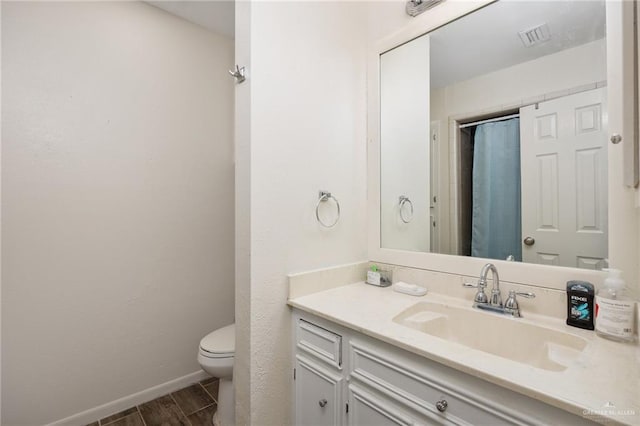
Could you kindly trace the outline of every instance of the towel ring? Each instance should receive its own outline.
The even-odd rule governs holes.
[[[402,194],[399,198],[399,214],[402,221],[406,224],[410,223],[412,221],[414,213],[414,209],[413,205],[411,201],[407,196],[403,195]],[[410,215],[408,219],[404,217],[403,210],[404,207],[407,202],[410,208]]]
[[[324,191],[319,191],[319,198],[317,203],[315,212],[317,221],[321,225],[326,228],[331,228],[335,226],[338,222],[340,218],[340,205],[338,201],[330,192]],[[330,198],[335,202],[337,210],[337,214],[335,219],[332,223],[328,224],[324,223],[321,219],[319,213],[319,208],[322,203],[329,200]]]

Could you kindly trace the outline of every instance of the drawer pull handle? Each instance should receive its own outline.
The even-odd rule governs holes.
[[[327,400],[325,399],[321,399],[319,402],[319,406],[323,408],[327,405]]]
[[[441,400],[436,402],[436,407],[439,412],[445,412],[448,406],[448,404],[446,400],[444,399]]]

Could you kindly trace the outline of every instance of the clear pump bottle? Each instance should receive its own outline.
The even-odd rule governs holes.
[[[633,301],[624,295],[625,284],[621,277],[621,271],[616,269],[603,269],[610,274],[605,280],[602,287],[596,294],[596,306],[595,331],[600,336],[612,340],[624,342],[632,342],[634,339],[633,322],[634,316],[634,306]]]

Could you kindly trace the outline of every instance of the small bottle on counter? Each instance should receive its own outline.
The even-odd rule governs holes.
[[[593,310],[594,302],[594,285],[585,281],[568,281],[566,286],[567,296],[567,317],[566,324],[572,326],[590,330],[594,330],[594,317]]]
[[[612,340],[624,342],[632,342],[634,339],[633,327],[634,313],[634,303],[624,294],[625,284],[621,277],[621,271],[616,269],[603,269],[609,273],[609,275],[596,295],[596,320],[595,329],[597,334],[602,337]]]

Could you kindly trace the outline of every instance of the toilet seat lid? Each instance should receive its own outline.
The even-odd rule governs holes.
[[[235,323],[216,330],[210,333],[203,338],[200,343],[200,347],[203,351],[214,354],[229,354],[233,355],[235,351]]]

